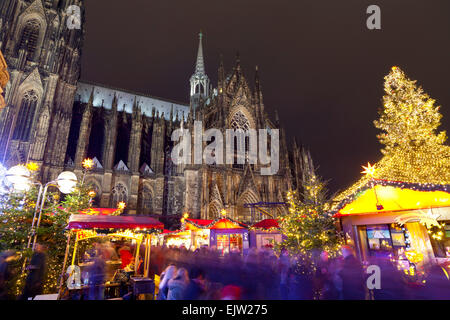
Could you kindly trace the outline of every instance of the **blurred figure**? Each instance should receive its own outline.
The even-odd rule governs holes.
[[[125,269],[130,263],[133,258],[133,255],[131,254],[130,247],[126,246],[124,246],[119,249],[119,253],[121,261],[121,269]]]
[[[23,293],[21,299],[26,300],[31,297],[42,294],[43,290],[43,284],[44,278],[46,271],[46,265],[47,257],[46,255],[47,247],[36,242],[35,251],[33,254],[29,265],[26,269],[30,271],[29,272],[26,279]]]
[[[342,249],[343,262],[341,268],[338,274],[342,280],[342,298],[345,300],[365,300],[365,279],[362,266],[355,256],[353,250],[350,246],[343,246]]]
[[[118,260],[119,258],[115,249],[111,242],[107,242],[101,245],[101,250],[106,261],[107,260]]]
[[[306,265],[301,264],[291,267],[290,272],[290,287],[289,289],[290,295],[289,299],[294,300],[313,300],[313,281],[311,271]]]
[[[15,274],[12,269],[11,263],[18,258],[15,252],[10,250],[3,252],[0,256],[0,300],[11,300],[14,298],[9,294],[12,284],[11,282]]]
[[[174,276],[177,270],[175,266],[174,265],[170,265],[161,273],[160,278],[159,291],[158,296],[158,300],[167,300],[168,290],[169,292],[168,284],[169,280],[171,280]]]
[[[278,271],[280,275],[280,295],[282,300],[287,300],[289,296],[288,283],[288,276],[290,264],[290,258],[287,250],[283,248],[280,255]]]
[[[105,281],[106,264],[102,255],[99,255],[94,258],[94,263],[88,267],[89,279],[89,295],[88,300],[104,300],[104,289],[103,285]]]
[[[443,267],[437,264],[433,264],[428,270],[428,274],[426,278],[426,282],[423,291],[423,298],[428,300],[450,300],[450,284],[449,273],[448,271],[444,271]]]
[[[408,297],[406,285],[403,274],[397,269],[389,259],[377,259],[370,264],[379,265],[381,272],[381,289],[373,289],[374,299],[377,300],[400,300],[407,299]]]
[[[241,287],[233,285],[228,285],[224,287],[221,292],[221,300],[240,300],[242,295],[242,291]]]
[[[201,269],[196,267],[193,267],[190,272],[190,281],[188,286],[187,287],[184,298],[186,300],[202,300],[204,297],[206,290],[206,285],[205,274],[204,270]]]
[[[339,299],[339,293],[333,280],[334,271],[330,260],[327,252],[323,251],[320,256],[320,259],[317,265],[317,268],[315,273],[314,282],[315,298],[321,300],[335,300]]]
[[[185,292],[189,284],[189,280],[188,271],[184,268],[179,268],[176,273],[175,277],[168,281],[168,289],[167,300],[183,300]]]
[[[101,245],[97,242],[94,242],[91,248],[85,252],[84,257],[85,261],[91,261],[100,254]]]

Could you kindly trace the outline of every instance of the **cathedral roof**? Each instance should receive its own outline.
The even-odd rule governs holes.
[[[114,88],[109,86],[83,81],[77,83],[78,85],[76,95],[76,100],[84,103],[88,103],[93,87],[94,89],[94,99],[93,103],[94,107],[98,107],[102,106],[107,109],[111,109],[114,96],[116,93],[118,110],[121,111],[124,106],[127,113],[132,113],[133,106],[135,99],[144,115],[151,117],[153,108],[160,113],[164,113],[165,119],[169,120],[172,107],[173,107],[173,117],[175,120],[177,113],[180,120],[184,114],[182,113],[189,114],[189,105],[184,103],[152,96],[127,90]]]

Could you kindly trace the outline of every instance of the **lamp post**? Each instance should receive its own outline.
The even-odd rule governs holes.
[[[73,172],[67,171],[61,173],[55,181],[50,181],[44,185],[39,182],[33,182],[31,179],[31,174],[27,167],[20,164],[9,169],[5,175],[8,181],[13,185],[13,189],[20,192],[24,192],[29,190],[33,184],[39,185],[39,190],[34,213],[31,230],[27,245],[27,250],[30,246],[32,237],[33,239],[33,244],[32,248],[34,252],[37,235],[37,230],[40,224],[42,212],[48,187],[53,186],[57,187],[64,194],[71,193],[77,182],[77,177]],[[39,211],[36,226],[35,225],[38,209]]]
[[[37,238],[37,231],[39,227],[41,219],[43,207],[44,207],[48,187],[53,186],[58,188],[62,193],[66,194],[71,193],[74,189],[77,183],[77,178],[75,173],[69,171],[61,172],[55,181],[51,181],[45,184],[42,197],[41,202],[39,209],[39,214],[38,219],[35,230],[32,230],[32,235],[34,235],[32,250],[35,251],[35,247]]]

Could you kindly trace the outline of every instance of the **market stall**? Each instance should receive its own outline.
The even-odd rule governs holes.
[[[264,248],[273,248],[276,243],[280,243],[282,240],[282,236],[279,225],[277,219],[265,219],[261,221],[252,225],[249,229],[250,242],[249,243],[251,248],[255,248],[259,249]]]
[[[87,258],[80,263],[80,254],[78,251],[80,244],[84,241],[95,238],[109,238],[129,240],[133,243],[135,248],[134,255],[127,260],[132,262],[125,271],[137,275],[141,262],[143,273],[140,278],[148,278],[150,262],[150,252],[152,237],[153,234],[161,232],[164,227],[162,223],[155,219],[150,217],[138,216],[132,216],[110,215],[109,211],[104,209],[90,209],[89,212],[82,212],[70,216],[69,222],[66,228],[69,232],[63,269],[64,273],[66,266],[70,249],[70,241],[71,237],[75,236],[71,265],[68,269],[70,273],[69,278],[67,282],[69,289],[78,288],[88,285],[81,277],[83,267],[87,267],[90,262]],[[119,266],[120,262],[112,260],[105,260],[107,267],[105,288],[113,282],[114,272],[125,266],[122,258],[122,266]],[[142,255],[140,251],[141,245],[145,248],[143,259],[140,258]],[[62,274],[60,285],[60,293],[63,284],[62,280],[64,274]],[[85,254],[89,259],[89,254]],[[78,266],[74,263],[78,261]],[[95,212],[98,214],[91,214]]]
[[[190,230],[180,231],[182,230],[169,231],[171,230],[164,230],[162,234],[160,234],[164,237],[163,244],[167,246],[168,247],[184,247],[187,249],[191,249],[192,237]]]
[[[343,197],[342,196],[333,209],[334,216],[340,218],[343,231],[349,244],[353,245],[362,261],[367,261],[373,258],[389,258],[397,261],[406,273],[412,273],[430,263],[446,264],[450,259],[450,188],[446,185],[438,185],[400,182],[377,179],[372,178],[369,182]]]
[[[223,255],[232,252],[244,253],[249,247],[249,237],[247,225],[229,218],[222,217],[215,220],[193,219],[186,219],[182,229],[185,231],[190,231],[192,244],[196,249],[203,246],[214,247]]]

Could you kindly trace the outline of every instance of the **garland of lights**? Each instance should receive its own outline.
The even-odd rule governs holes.
[[[377,185],[386,187],[387,186],[396,187],[396,188],[427,192],[436,191],[441,191],[450,193],[450,184],[443,185],[428,183],[412,183],[397,181],[392,181],[381,179],[370,179],[366,184],[359,188],[352,194],[348,196],[338,203],[331,211],[332,215],[336,213],[347,205],[356,200],[361,194],[367,190],[372,188]]]
[[[206,225],[201,225],[196,223],[196,222],[186,219],[182,222],[182,225],[181,230],[185,230],[187,222],[197,228],[202,229],[209,229],[215,225],[215,224],[221,220],[225,219],[230,221],[235,224],[242,227],[247,228],[247,225],[243,224],[243,223],[228,217],[224,216],[223,217],[217,218],[210,223]]]
[[[131,229],[123,229],[111,228],[107,229],[103,228],[94,228],[89,230],[94,230],[97,234],[98,235],[106,235],[110,234],[126,232]],[[161,229],[150,229],[146,230],[140,229],[133,229],[132,232],[136,234],[159,234],[162,232]]]
[[[250,226],[249,231],[258,231],[275,232],[280,232],[280,228],[278,227],[262,228],[255,227],[251,227]]]

